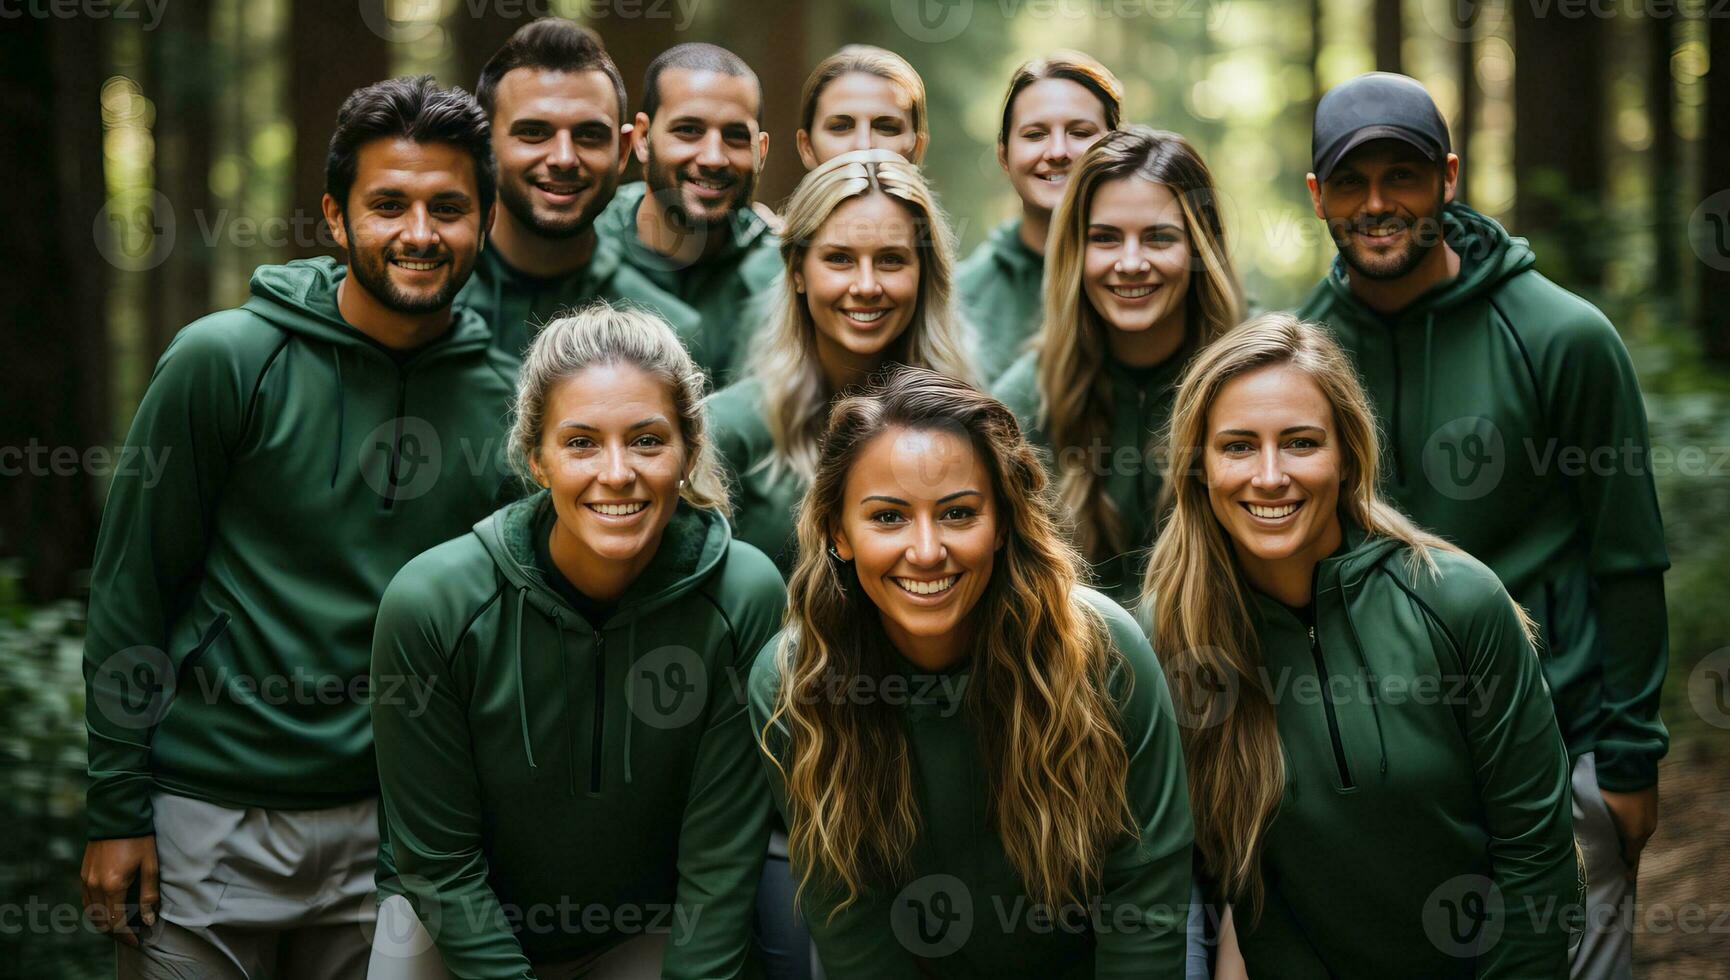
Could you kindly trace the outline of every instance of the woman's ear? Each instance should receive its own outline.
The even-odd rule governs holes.
[[[799,294],[804,294],[806,290],[804,278],[801,272],[793,271],[792,277],[795,288],[795,292]]]
[[[854,552],[844,532],[837,529],[831,532],[831,548],[842,561],[854,561]]]
[[[538,449],[528,456],[528,462],[532,477],[538,486],[544,489],[549,487],[549,480],[538,459]]]

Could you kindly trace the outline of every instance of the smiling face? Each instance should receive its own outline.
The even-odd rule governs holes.
[[[448,307],[471,273],[481,245],[482,217],[479,209],[477,176],[471,155],[449,143],[423,143],[405,138],[375,139],[359,148],[354,182],[339,216],[327,194],[325,210],[339,244],[348,251],[349,269],[361,286],[387,309],[400,314],[430,314]]]
[[[1439,166],[1405,141],[1389,139],[1368,142],[1349,153],[1322,182],[1310,174],[1309,185],[1316,215],[1324,220],[1343,259],[1353,271],[1373,280],[1395,280],[1411,273],[1442,240],[1440,220],[1444,204],[1453,198],[1458,161],[1451,153],[1445,165]]]
[[[989,582],[1003,536],[988,468],[964,433],[894,427],[866,442],[848,472],[832,544],[843,561],[852,561],[862,589],[876,607],[891,642],[909,659],[927,669],[940,669],[962,654],[971,638],[970,615]]]
[[[758,129],[757,116],[760,94],[754,79],[708,71],[668,69],[658,77],[660,102],[653,120],[638,112],[637,130],[648,134],[636,144],[648,188],[664,206],[674,209],[692,227],[724,223],[734,211],[751,207],[755,178],[766,157],[769,136]]]
[[[1193,257],[1183,207],[1168,186],[1129,176],[1103,183],[1096,190],[1090,207],[1083,268],[1084,291],[1088,301],[1113,330],[1131,333],[1145,332],[1162,325],[1183,323]]]
[[[911,100],[903,90],[888,79],[868,72],[853,71],[840,75],[823,87],[816,101],[811,130],[798,130],[796,138],[800,157],[807,171],[847,151],[875,148],[892,151],[915,163],[922,151],[913,121]]]
[[[540,445],[530,465],[538,483],[549,488],[558,519],[551,541],[552,554],[563,568],[567,559],[591,573],[581,577],[593,580],[608,578],[603,569],[627,568],[626,582],[647,565],[677,507],[688,456],[672,391],[668,386],[635,366],[615,363],[593,365],[553,386],[547,393]]]
[[[1209,409],[1203,458],[1212,511],[1229,536],[1239,560],[1253,584],[1277,579],[1281,569],[1300,568],[1307,584],[1308,568],[1337,549],[1342,535],[1338,509],[1341,482],[1346,476],[1344,455],[1330,402],[1311,376],[1288,364],[1274,364],[1244,373],[1222,386]]]
[[[820,227],[794,276],[795,289],[802,293],[815,327],[817,353],[826,364],[874,365],[911,324],[918,303],[921,271],[915,222],[904,205],[879,191],[844,200]]]
[[[612,198],[627,159],[623,152],[617,95],[608,76],[599,70],[564,72],[519,67],[504,74],[497,87],[492,125],[492,143],[499,170],[499,197],[506,209],[500,220],[513,222],[528,232],[551,240],[584,234]]]
[[[1107,131],[1104,107],[1096,96],[1079,83],[1066,79],[1042,79],[1023,88],[1014,98],[1006,142],[999,146],[998,158],[1018,196],[1028,208],[1048,214],[1061,202],[1071,164]]]

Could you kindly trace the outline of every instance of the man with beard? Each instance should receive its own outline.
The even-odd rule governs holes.
[[[1635,877],[1641,850],[1657,824],[1657,765],[1669,742],[1657,710],[1667,663],[1666,614],[1662,575],[1669,563],[1649,460],[1647,421],[1635,370],[1615,329],[1598,309],[1540,275],[1525,239],[1510,238],[1500,225],[1454,199],[1459,164],[1440,114],[1419,82],[1403,76],[1372,72],[1327,92],[1316,110],[1309,192],[1338,249],[1339,258],[1299,314],[1329,324],[1353,357],[1386,429],[1387,490],[1417,522],[1459,544],[1490,566],[1537,623],[1539,650],[1573,765],[1574,824],[1589,870],[1585,933],[1573,966],[1574,977],[1629,976]]]
[[[329,147],[323,213],[348,262],[319,258],[256,269],[245,306],[205,317],[180,331],[158,363],[127,438],[127,447],[167,460],[150,479],[119,474],[110,489],[95,558],[85,654],[89,772],[82,896],[92,921],[117,939],[119,977],[215,976],[363,977],[367,967],[378,842],[377,786],[369,713],[373,698],[426,698],[413,683],[372,691],[368,680],[373,620],[385,585],[409,558],[466,530],[496,507],[510,483],[502,452],[516,362],[495,350],[482,317],[451,306],[480,252],[496,181],[485,114],[470,96],[424,78],[388,80],[356,91],[343,103]]]
[[[755,181],[766,159],[770,136],[761,130],[762,98],[757,76],[736,54],[709,43],[683,43],[661,53],[646,70],[642,111],[635,116],[637,157],[644,169],[645,181],[622,188],[600,219],[600,233],[623,244],[625,261],[701,314],[700,341],[690,349],[718,387],[732,379],[762,318],[752,300],[776,282],[780,272],[779,241],[752,206]]]
[[[623,261],[623,248],[615,238],[596,235],[594,222],[612,200],[628,160],[631,132],[622,77],[595,32],[563,18],[542,18],[519,29],[484,66],[475,97],[488,115],[499,173],[499,212],[474,275],[457,302],[478,311],[492,327],[495,346],[519,358],[538,327],[561,311],[579,307],[596,298],[645,305],[662,312],[689,347],[696,342],[697,313]]]

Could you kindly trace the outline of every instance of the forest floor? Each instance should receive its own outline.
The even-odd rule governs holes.
[[[1730,733],[1714,730],[1694,733],[1676,743],[1660,767],[1660,827],[1642,857],[1636,919],[1636,976],[1646,980],[1730,980],[1730,751]]]

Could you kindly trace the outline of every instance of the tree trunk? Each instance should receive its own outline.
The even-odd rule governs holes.
[[[313,218],[310,227],[316,227],[323,193],[325,160],[338,109],[351,92],[389,76],[389,54],[386,40],[368,26],[352,0],[297,0],[291,7],[289,34],[290,59],[288,100],[293,116],[295,136],[293,160],[292,197],[287,206],[292,218]],[[320,254],[316,236],[294,236],[290,244],[290,258]]]
[[[1476,129],[1481,93],[1477,81],[1476,63],[1477,55],[1475,31],[1476,27],[1477,9],[1475,4],[1467,4],[1462,11],[1463,17],[1456,25],[1461,31],[1454,47],[1455,69],[1459,88],[1458,113],[1450,135],[1453,149],[1461,161],[1456,190],[1456,201],[1467,202],[1468,172],[1471,156],[1468,151],[1471,138]]]
[[[176,246],[151,276],[146,362],[153,364],[180,327],[210,312],[213,253],[217,243],[206,243],[198,233],[203,224],[213,223],[209,176],[212,160],[212,137],[216,124],[215,97],[219,89],[212,37],[214,4],[208,0],[181,0],[155,32],[145,35],[150,58],[146,92],[155,103],[156,186],[175,210],[178,232]]]
[[[109,443],[108,352],[104,299],[110,268],[96,236],[106,230],[100,90],[105,71],[91,59],[100,51],[103,21],[89,17],[62,20],[25,16],[0,23],[0,111],[9,122],[9,138],[0,142],[0,170],[9,176],[16,228],[33,231],[11,237],[7,262],[0,263],[0,295],[6,296],[8,329],[0,331],[0,361],[7,373],[4,410],[0,410],[0,445],[5,447],[6,478],[0,480],[0,554],[22,558],[26,599],[43,600],[72,593],[76,573],[90,565],[101,504],[97,459],[86,452]]]
[[[1602,20],[1592,16],[1539,16],[1530,3],[1513,3],[1515,90],[1514,160],[1516,184],[1515,233],[1532,239],[1541,267],[1569,288],[1598,286],[1602,281],[1604,251],[1611,245],[1601,226],[1605,160],[1604,114],[1605,82]]]
[[[515,31],[531,22],[531,18],[526,16],[513,18],[501,16],[499,4],[488,4],[479,9],[479,16],[469,17],[470,8],[459,2],[457,12],[446,22],[446,28],[456,45],[456,83],[471,93],[475,92],[481,71],[487,62]],[[589,24],[598,30],[607,24]]]
[[[1730,17],[1707,17],[1709,68],[1705,79],[1707,92],[1703,113],[1704,125],[1701,196],[1704,202],[1701,211],[1702,227],[1695,228],[1695,248],[1701,260],[1698,282],[1700,303],[1699,316],[1706,354],[1716,361],[1730,360]]]
[[[760,0],[753,8],[753,20],[764,25],[773,25],[773,30],[732,29],[729,46],[756,70],[763,90],[763,126],[771,135],[771,147],[767,165],[758,178],[756,199],[778,209],[805,173],[794,147],[803,82],[813,63],[806,58],[805,27],[806,5],[798,0]]]
[[[591,24],[602,36],[608,51],[621,73],[626,85],[628,117],[633,118],[643,105],[643,88],[644,76],[650,62],[663,51],[677,44],[703,36],[716,28],[711,18],[698,20],[704,30],[681,32],[676,29],[676,21],[669,17],[642,17],[633,19],[617,18]],[[627,171],[626,180],[641,179],[641,168],[633,159]],[[699,19],[708,10],[700,7]],[[647,134],[638,134],[639,140]]]
[[[1402,45],[1403,37],[1402,0],[1374,0],[1374,48],[1376,71],[1403,73]]]

